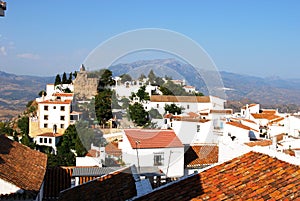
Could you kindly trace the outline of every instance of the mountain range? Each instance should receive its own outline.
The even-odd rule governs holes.
[[[278,77],[274,77],[264,78],[221,71],[220,74],[228,100],[238,101],[246,99],[264,105],[280,105],[291,104],[300,105],[300,79],[282,79]],[[12,74],[0,71],[0,120],[4,117],[12,117],[24,110],[27,103],[37,97],[39,92],[45,88],[46,84],[54,82],[55,77],[53,76],[44,77]],[[200,91],[207,95],[207,89],[204,81],[191,65],[182,62],[175,59],[156,59],[154,60],[143,60],[135,62],[114,65],[109,68],[113,73],[114,76],[119,76],[126,73],[131,75],[133,78],[137,78],[142,74],[147,76],[151,69],[153,70],[156,75],[162,77],[166,76],[171,77],[174,79],[185,79],[189,85],[195,86]]]

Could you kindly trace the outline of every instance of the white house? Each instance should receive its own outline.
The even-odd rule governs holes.
[[[247,103],[247,105],[241,108],[241,117],[249,119],[250,118],[250,114],[252,113],[257,114],[255,113],[259,113],[260,107],[260,105],[258,104],[250,104],[248,105]]]
[[[210,109],[218,110],[222,110],[224,107],[225,100],[216,97],[210,96],[181,96],[159,95],[153,95],[150,97],[150,101],[146,107],[150,109],[153,108],[158,110],[160,114],[164,115],[165,111],[164,106],[172,104],[176,104],[176,106],[184,108],[184,112],[186,113],[193,112],[198,112],[204,110],[212,110]]]
[[[125,129],[123,136],[123,141],[119,143],[119,147],[122,151],[122,158],[126,165],[135,164],[138,170],[142,168],[151,167],[158,167],[168,177],[174,177],[178,178],[184,175],[184,146],[176,135],[173,130],[169,130],[133,129]]]
[[[39,201],[43,201],[44,177],[46,172],[47,160],[47,155],[38,151],[33,150],[28,147],[16,142],[9,139],[3,135],[0,135],[0,200],[18,200],[22,197],[26,197],[26,200]]]
[[[56,145],[57,145],[62,135],[63,134],[56,134],[52,132],[48,133],[45,133],[38,135],[35,137],[34,136],[34,141],[35,141],[37,145],[52,147],[53,153],[55,154],[57,153],[57,149]]]
[[[226,122],[226,125],[224,129],[224,136],[229,136],[232,140],[233,141],[238,141],[239,143],[243,143],[248,142],[251,140],[256,140],[260,138],[259,134],[259,130],[254,129],[241,123],[242,122],[231,121],[230,122]]]

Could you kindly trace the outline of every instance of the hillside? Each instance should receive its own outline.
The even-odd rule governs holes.
[[[234,100],[249,99],[265,105],[286,104],[295,104],[300,105],[300,79],[282,79],[278,77],[272,78],[265,78],[226,72],[220,72],[226,91],[227,99],[230,100]],[[207,95],[207,90],[201,77],[194,69],[191,65],[186,64],[174,59],[158,59],[156,60],[147,60],[124,64],[118,64],[110,67],[114,74],[115,75],[120,75],[128,72],[133,77],[138,77],[142,72],[147,76],[150,70],[153,69],[156,74],[163,77],[166,75],[170,76],[174,79],[185,79],[189,84],[197,87],[197,89]]]
[[[33,76],[19,75],[11,74],[0,71],[0,120],[13,117],[20,113],[24,110],[28,101],[32,100],[36,98],[38,93],[43,89],[45,89],[46,83],[52,83],[55,77],[43,77]]]

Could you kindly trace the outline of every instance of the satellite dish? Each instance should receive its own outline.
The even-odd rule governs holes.
[[[5,12],[4,12],[6,9],[6,2],[0,0],[0,16],[5,16]]]

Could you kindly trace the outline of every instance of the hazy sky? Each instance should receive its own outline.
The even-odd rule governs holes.
[[[245,1],[207,1],[201,0],[187,1],[110,1],[90,0],[86,1],[66,0],[7,0],[6,16],[0,18],[0,70],[16,74],[45,75],[55,75],[59,73],[77,70],[88,54],[101,43],[110,38],[123,32],[141,28],[162,28],[172,30],[181,33],[194,40],[207,51],[216,64],[218,69],[238,73],[262,76],[279,76],[285,78],[300,78],[300,1],[251,0]]]

